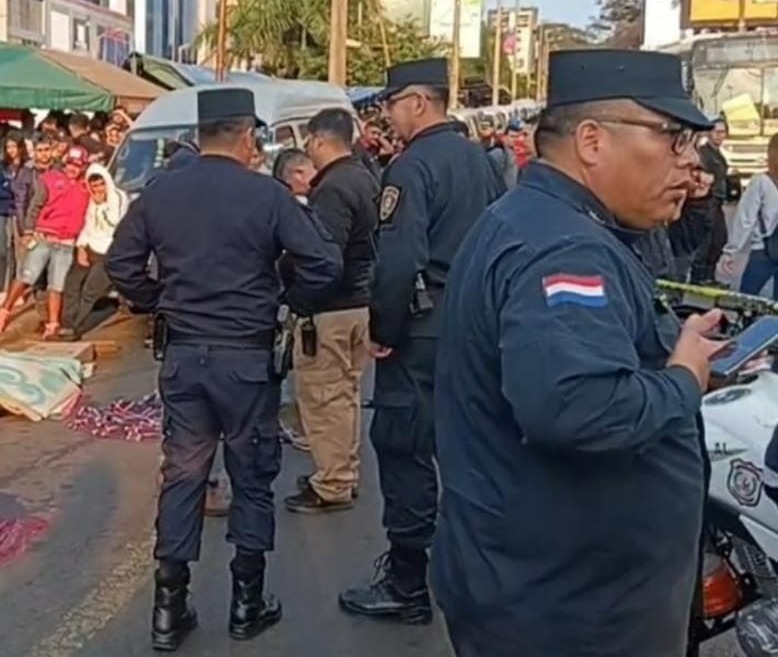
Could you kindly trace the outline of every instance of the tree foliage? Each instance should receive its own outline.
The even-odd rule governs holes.
[[[576,49],[592,47],[592,40],[590,34],[585,30],[571,26],[565,23],[548,23],[544,25],[551,50],[559,50]]]
[[[599,10],[598,15],[590,25],[589,30],[595,37],[605,45],[624,48],[639,48],[642,34],[642,23],[645,4],[645,0],[597,0]]]
[[[310,79],[325,79],[327,75],[330,32],[330,0],[239,0],[228,16],[228,55],[231,63],[242,62],[270,74],[282,77],[300,77]],[[379,85],[383,83],[386,64],[446,53],[445,43],[424,37],[418,24],[411,21],[392,22],[385,18],[380,0],[362,0],[350,3],[348,37],[357,44],[348,50],[348,84],[353,85]],[[198,36],[197,43],[215,47],[218,36],[218,25],[210,24]]]

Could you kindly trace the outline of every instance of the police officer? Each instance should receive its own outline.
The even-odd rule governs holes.
[[[158,560],[152,631],[153,648],[174,651],[198,621],[188,602],[189,563],[199,558],[206,484],[219,439],[223,435],[226,467],[233,487],[227,538],[237,548],[231,567],[233,582],[229,629],[233,639],[250,639],[281,617],[279,600],[263,592],[265,553],[274,547],[274,515],[271,485],[281,466],[277,419],[281,383],[271,366],[279,291],[275,262],[284,248],[292,254],[297,269],[288,295],[306,304],[336,281],[343,271],[340,250],[314,217],[306,212],[280,183],[246,168],[254,152],[255,114],[253,95],[248,89],[228,88],[197,92],[201,157],[180,171],[171,171],[144,189],[121,223],[108,256],[107,270],[118,291],[141,312],[157,312],[158,337],[167,332],[158,385],[164,406],[163,477],[159,503],[155,555]],[[146,264],[152,251],[159,261],[160,281],[147,278]]]
[[[384,174],[379,212],[378,257],[371,294],[370,338],[372,355],[377,359],[374,398],[375,413],[370,436],[377,455],[384,506],[383,520],[391,548],[383,561],[384,575],[370,587],[343,592],[339,600],[343,609],[352,613],[416,623],[430,622],[432,612],[426,583],[427,553],[434,532],[437,507],[437,475],[433,460],[435,441],[432,413],[433,378],[442,293],[452,259],[466,233],[483,210],[504,192],[504,183],[495,172],[482,148],[458,136],[447,119],[448,73],[446,59],[430,59],[400,64],[388,69],[388,87],[384,94],[385,111],[396,134],[407,143],[405,149]]]
[[[704,445],[700,435],[699,410],[709,373],[708,358],[719,345],[704,336],[720,319],[719,311],[690,318],[682,329],[672,311],[655,292],[653,278],[633,248],[635,240],[679,215],[698,160],[694,139],[709,123],[684,92],[679,58],[659,53],[608,50],[554,52],[550,62],[548,102],[535,136],[541,160],[529,164],[517,188],[489,209],[464,241],[449,276],[436,382],[435,416],[443,493],[431,578],[458,657],[530,657],[680,657],[684,654],[700,538],[705,482]]]

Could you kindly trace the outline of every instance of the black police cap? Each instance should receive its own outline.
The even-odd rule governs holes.
[[[709,130],[712,126],[710,121],[696,106],[684,87],[681,59],[674,55],[647,51],[597,49],[557,51],[550,55],[548,79],[547,104],[549,108],[587,102],[620,99],[632,100],[644,107],[664,115],[683,125],[700,130]]]
[[[447,58],[428,58],[400,63],[387,69],[387,84],[380,96],[384,98],[394,95],[411,85],[420,85],[441,88],[449,88],[448,62]]]
[[[199,124],[204,124],[243,118],[251,116],[255,117],[257,127],[264,126],[265,122],[257,117],[254,96],[253,92],[248,89],[240,88],[225,88],[223,89],[208,89],[197,92],[197,115]]]

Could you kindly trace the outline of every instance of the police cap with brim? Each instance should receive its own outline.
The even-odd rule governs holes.
[[[267,124],[257,116],[254,95],[249,89],[235,88],[226,88],[224,89],[211,89],[199,91],[197,95],[197,112],[198,124],[208,124],[250,117],[254,117],[256,121],[256,127],[263,127]]]
[[[548,79],[547,108],[590,102],[623,99],[627,99],[676,121],[683,126],[702,131],[712,129],[712,122],[696,107],[684,86],[681,60],[676,55],[643,51],[602,49],[557,51],[550,55]]]
[[[379,99],[383,100],[395,95],[411,85],[419,85],[440,88],[449,88],[448,62],[447,58],[430,58],[400,63],[387,69],[387,87],[379,93]]]

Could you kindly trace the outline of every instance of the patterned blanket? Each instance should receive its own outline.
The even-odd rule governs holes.
[[[84,374],[82,362],[72,358],[46,357],[0,351],[0,406],[13,414],[24,416],[34,421],[46,419],[60,419],[68,415],[81,396]]]

